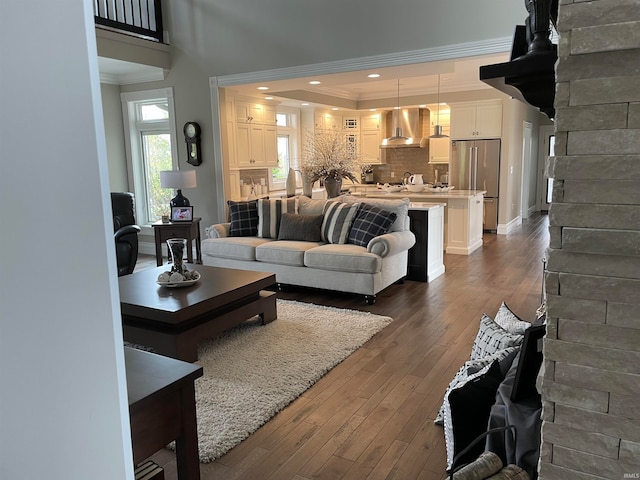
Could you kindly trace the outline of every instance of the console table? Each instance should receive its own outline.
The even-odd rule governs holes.
[[[202,264],[201,250],[200,217],[196,217],[190,222],[177,222],[163,223],[159,221],[152,224],[154,230],[155,244],[155,249],[157,266],[163,265],[162,247],[163,243],[170,238],[183,238],[187,240],[187,258],[189,263],[194,263],[193,259],[192,242],[195,242],[196,252],[196,264]]]
[[[203,370],[200,366],[127,347],[125,347],[125,359],[133,455],[134,463],[138,464],[175,439],[178,480],[200,480],[194,381],[203,375]]]

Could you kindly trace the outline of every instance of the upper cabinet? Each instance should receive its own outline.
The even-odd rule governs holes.
[[[276,113],[275,106],[237,99],[235,99],[235,160],[229,163],[239,169],[250,168],[278,167],[277,146]]]
[[[451,143],[450,138],[429,138],[429,164],[445,164],[449,163],[450,154],[451,148]]]
[[[502,134],[502,103],[499,99],[494,101],[471,102],[463,103],[451,104],[451,137],[454,139],[477,139],[500,138]]]
[[[241,123],[250,123],[275,125],[276,119],[276,110],[274,106],[270,105],[266,105],[254,102],[236,100],[235,104],[236,122]]]

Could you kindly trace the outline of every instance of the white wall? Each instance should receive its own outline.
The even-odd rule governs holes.
[[[105,134],[109,175],[110,191],[117,192],[130,191],[127,174],[124,131],[123,128],[123,120],[120,96],[120,89],[118,85],[105,84],[101,84],[101,93],[105,127]]]
[[[456,0],[447,2],[440,0],[405,0],[393,2],[386,0],[325,0],[321,1],[275,0],[260,2],[249,0],[198,0],[188,3],[192,8],[186,9],[183,2],[165,1],[163,6],[168,10],[172,44],[189,56],[205,71],[216,76],[311,64],[499,38],[512,37],[516,24],[524,24],[526,10],[523,1],[485,0]]]
[[[0,342],[0,478],[8,480],[59,479],[133,479],[133,473],[115,253],[108,190],[108,176],[91,1],[85,0],[35,1],[28,10],[29,31],[25,32],[23,2],[3,1],[0,19],[0,43],[2,66],[0,73],[0,150],[3,172],[0,178],[2,234],[0,238],[0,313],[1,319]]]

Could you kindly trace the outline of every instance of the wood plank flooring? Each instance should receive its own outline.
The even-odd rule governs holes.
[[[262,479],[325,480],[440,480],[446,478],[445,469],[446,456],[442,428],[432,424],[449,381],[468,356],[483,312],[493,316],[503,300],[522,318],[532,320],[540,303],[545,250],[548,245],[548,223],[545,215],[535,215],[523,222],[522,227],[508,235],[484,234],[484,247],[468,256],[445,255],[446,274],[430,284],[410,281],[394,285],[379,294],[374,305],[366,306],[360,296],[294,288],[277,294],[281,298],[365,311],[393,317],[394,321],[251,436],[215,462],[201,465],[202,479],[247,480]],[[174,455],[168,451],[161,451],[152,458],[165,469],[165,479],[176,479]],[[154,258],[141,258],[138,269],[156,265]]]

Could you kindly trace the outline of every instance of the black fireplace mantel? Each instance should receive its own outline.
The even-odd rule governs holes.
[[[557,25],[558,7],[558,0],[523,0],[529,14],[524,25],[517,25],[515,31],[510,62],[483,66],[480,67],[480,80],[508,95],[538,108],[550,118],[554,118],[555,78],[555,64],[557,60],[557,46],[552,44],[550,37],[550,25]]]

